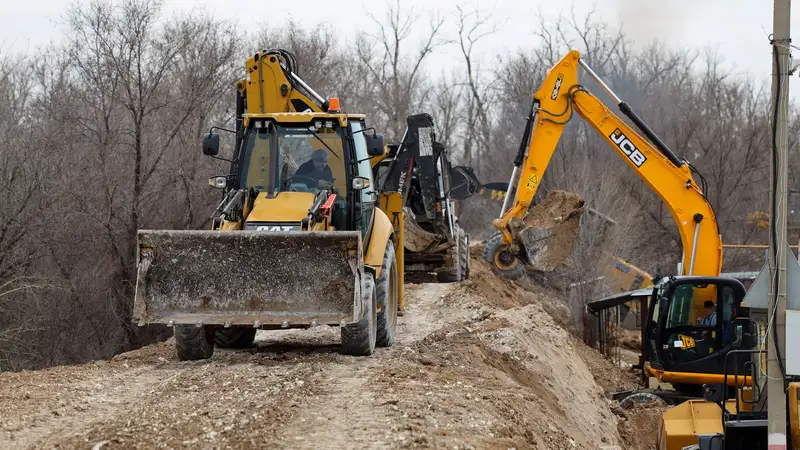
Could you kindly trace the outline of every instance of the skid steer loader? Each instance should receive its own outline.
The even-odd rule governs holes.
[[[423,113],[407,117],[407,128],[400,143],[389,145],[388,155],[380,160],[375,168],[383,198],[382,205],[390,205],[389,196],[395,194],[394,198],[399,204],[390,209],[399,213],[391,216],[394,224],[404,223],[405,273],[435,273],[439,282],[456,282],[469,278],[469,236],[459,225],[451,198],[451,177],[453,173],[447,149],[435,139],[434,123],[431,115]],[[460,200],[477,192],[477,183],[471,183],[469,177],[456,170],[456,178],[464,181],[459,188]]]
[[[210,231],[140,230],[138,234],[137,277],[133,319],[140,324],[161,323],[173,327],[178,358],[184,360],[211,358],[215,346],[238,347],[251,346],[257,329],[279,329],[325,325],[341,326],[342,351],[352,355],[371,355],[376,346],[393,345],[398,309],[402,305],[403,251],[395,251],[402,242],[402,223],[397,232],[385,213],[380,210],[370,159],[385,154],[383,137],[367,128],[364,115],[341,113],[338,99],[325,100],[296,76],[294,58],[286,52],[264,50],[246,61],[248,76],[237,83],[235,141],[228,175],[211,177],[209,184],[224,191]],[[212,131],[203,140],[203,153],[218,159],[220,136]]]

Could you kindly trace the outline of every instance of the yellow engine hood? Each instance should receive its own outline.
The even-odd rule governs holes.
[[[298,223],[306,216],[314,201],[315,194],[307,192],[282,192],[276,194],[275,198],[268,198],[266,193],[259,194],[254,203],[253,209],[247,217],[246,222],[293,222]]]

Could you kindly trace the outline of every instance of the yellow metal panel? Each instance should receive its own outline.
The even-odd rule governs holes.
[[[659,436],[659,450],[680,450],[685,446],[697,444],[697,435],[712,435],[722,432],[722,410],[717,404],[700,400],[690,400],[668,410],[662,415]],[[735,401],[729,400],[726,404],[726,408],[730,411],[735,410]]]
[[[230,221],[224,220],[220,226],[220,230],[225,230],[223,231],[232,230],[240,230],[242,227],[242,221]]]
[[[396,262],[398,270],[399,308],[401,312],[405,309],[404,296],[404,254],[405,250],[404,245],[405,240],[404,219],[404,213],[402,207],[402,196],[399,192],[381,193],[380,202],[380,208],[389,219],[394,229],[394,238],[393,242],[396,250]]]
[[[380,270],[382,263],[385,250],[388,240],[392,238],[393,230],[392,224],[384,212],[377,208],[374,213],[373,224],[368,246],[363,263],[372,267],[375,269],[376,277],[380,276]],[[396,249],[396,252],[401,252],[403,249]]]
[[[276,197],[271,199],[267,198],[267,194],[263,193],[256,198],[252,212],[247,217],[247,221],[280,222],[299,222],[308,215],[308,210],[312,206],[314,199],[314,194],[306,192],[283,192],[277,193]]]
[[[371,167],[375,168],[376,167],[386,158],[388,157],[388,150],[385,146],[384,148],[384,152],[382,155],[374,156],[371,157],[370,160]],[[377,176],[376,179],[377,181]]]

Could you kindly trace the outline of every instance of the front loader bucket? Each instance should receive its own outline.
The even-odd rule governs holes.
[[[563,263],[571,254],[580,229],[580,220],[583,210],[584,200],[576,194],[570,192],[554,190],[549,193],[544,202],[533,207],[522,225],[518,222],[516,235],[518,243],[522,248],[528,263],[533,269],[541,271],[551,271]]]
[[[359,232],[173,231],[140,230],[138,234],[138,270],[133,319],[139,323],[190,324],[263,327],[350,323],[361,318],[360,290],[363,268],[361,236]]]

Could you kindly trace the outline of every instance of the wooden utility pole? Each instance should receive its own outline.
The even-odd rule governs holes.
[[[772,81],[771,124],[775,133],[774,146],[770,151],[771,183],[770,195],[771,205],[770,218],[772,222],[770,230],[769,264],[771,285],[769,291],[767,317],[771,324],[768,328],[767,393],[768,427],[768,450],[783,450],[787,449],[786,398],[783,373],[780,367],[785,367],[785,334],[787,277],[787,210],[788,194],[787,190],[788,176],[788,100],[790,49],[790,0],[774,0],[772,64]]]

